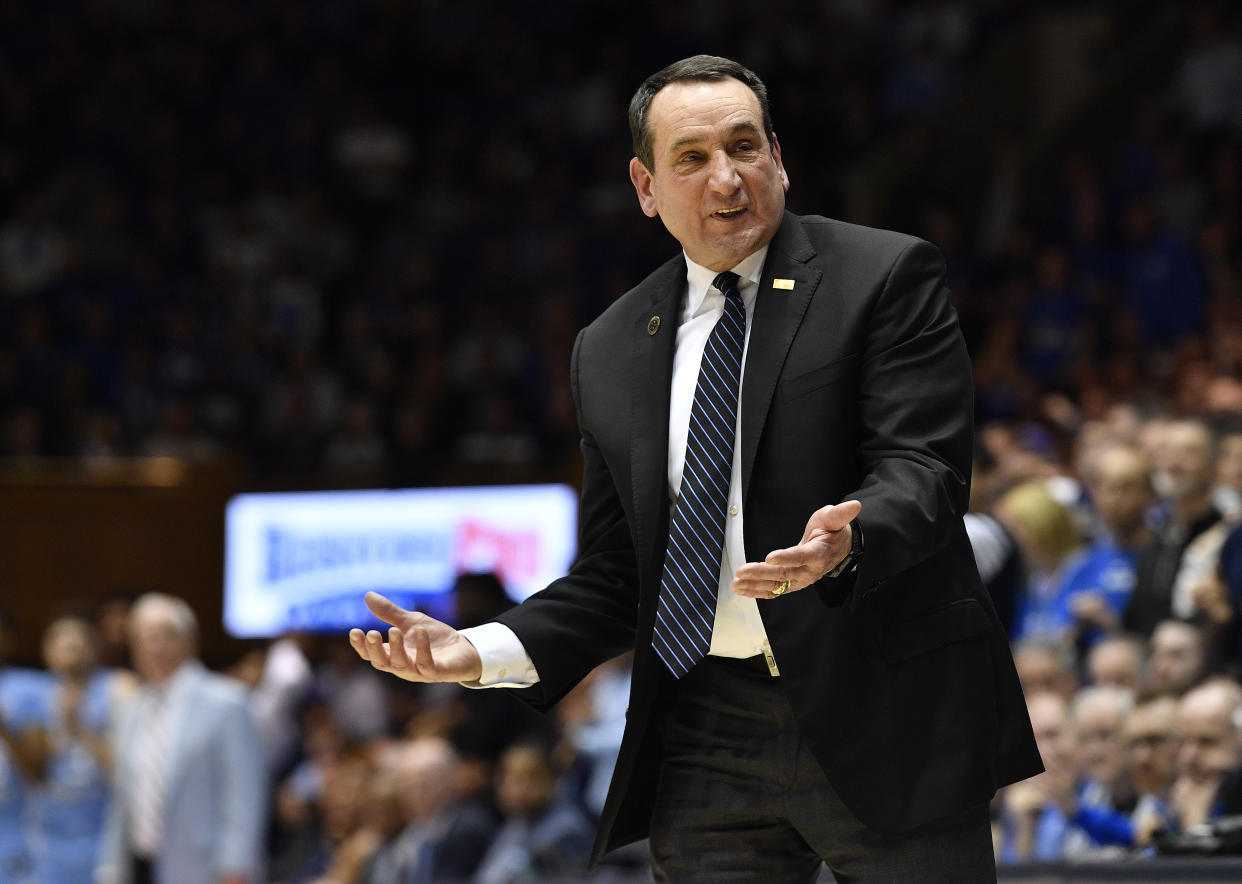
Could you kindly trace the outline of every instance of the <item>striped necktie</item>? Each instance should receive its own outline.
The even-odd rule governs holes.
[[[682,677],[708,653],[716,610],[734,446],[746,317],[736,274],[726,271],[717,276],[712,285],[725,296],[724,311],[710,334],[703,353],[690,419],[682,481],[672,517],[653,636],[654,650],[676,678]]]
[[[168,686],[152,689],[148,697],[145,712],[139,720],[141,728],[137,736],[139,747],[135,754],[128,799],[131,843],[135,853],[146,858],[158,856],[162,842],[168,768],[171,752]]]

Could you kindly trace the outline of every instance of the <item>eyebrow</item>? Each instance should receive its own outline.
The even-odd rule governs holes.
[[[758,135],[760,130],[753,122],[748,121],[744,121],[736,124],[729,130],[728,137],[733,137],[742,133]],[[668,153],[674,153],[685,147],[700,143],[705,139],[701,136],[688,136],[673,143],[668,150]]]

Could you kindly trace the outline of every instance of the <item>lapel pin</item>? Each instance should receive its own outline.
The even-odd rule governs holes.
[[[656,334],[660,326],[660,318],[658,315],[651,317],[647,325],[647,332],[650,337]]]
[[[777,278],[772,281],[772,288],[780,290],[793,290],[794,286],[794,279]]]

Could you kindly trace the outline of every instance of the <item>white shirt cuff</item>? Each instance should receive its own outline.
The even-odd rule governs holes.
[[[478,681],[460,683],[467,688],[506,687],[528,687],[538,683],[540,679],[533,663],[522,644],[514,632],[503,624],[493,622],[461,630],[459,634],[471,642],[480,655],[483,673]]]

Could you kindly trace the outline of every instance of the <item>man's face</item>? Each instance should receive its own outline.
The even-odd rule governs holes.
[[[1127,645],[1121,642],[1106,641],[1098,643],[1092,650],[1088,658],[1088,670],[1092,684],[1123,688],[1138,692],[1140,686],[1141,676],[1141,664],[1135,652]]]
[[[193,650],[193,640],[178,628],[174,614],[162,605],[151,604],[134,614],[130,627],[131,653],[135,667],[142,678],[150,682],[161,682],[168,678],[181,664],[189,658]]]
[[[1149,659],[1149,685],[1153,690],[1180,693],[1191,687],[1198,679],[1203,667],[1204,657],[1201,640],[1195,628],[1189,624],[1167,621],[1158,626],[1152,635]]]
[[[1196,691],[1183,699],[1178,709],[1177,734],[1179,741],[1177,752],[1177,764],[1180,774],[1197,783],[1202,783],[1223,775],[1238,763],[1238,748],[1233,727],[1230,720],[1230,709],[1212,696]]]
[[[1181,500],[1196,494],[1204,493],[1210,487],[1214,472],[1212,439],[1206,428],[1195,422],[1174,422],[1165,431],[1165,441],[1154,478],[1159,493],[1175,500]]]
[[[788,181],[777,141],[768,142],[757,97],[746,85],[734,78],[715,81],[677,82],[664,87],[652,100],[647,119],[653,138],[653,169],[647,169],[637,158],[631,159],[630,172],[643,212],[652,218],[658,215],[692,261],[716,271],[727,270],[771,241],[782,220]]]
[[[1073,724],[1069,719],[1067,704],[1061,697],[1050,693],[1041,693],[1028,698],[1028,711],[1039,751],[1048,770],[1059,777],[1072,777],[1077,774],[1079,767],[1077,737]]]
[[[1172,780],[1176,745],[1174,738],[1177,702],[1170,698],[1160,698],[1135,707],[1128,716],[1125,727],[1125,740],[1127,752],[1127,767],[1134,786],[1140,794],[1161,795]]]
[[[1145,512],[1151,501],[1151,495],[1146,466],[1138,452],[1117,448],[1101,452],[1096,465],[1096,480],[1092,489],[1097,509],[1103,521],[1114,533],[1122,535],[1130,534],[1142,524]]]
[[[1085,775],[1100,783],[1111,784],[1119,778],[1123,767],[1122,734],[1124,714],[1116,702],[1106,698],[1095,698],[1078,706],[1075,727],[1078,738],[1081,764]]]

